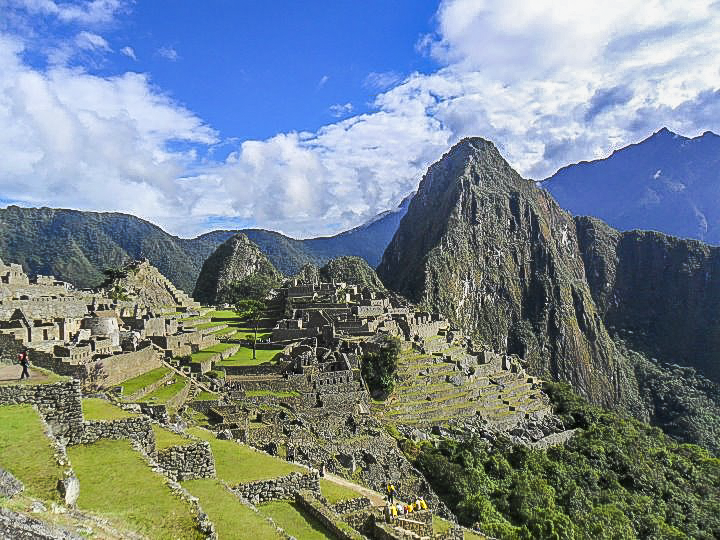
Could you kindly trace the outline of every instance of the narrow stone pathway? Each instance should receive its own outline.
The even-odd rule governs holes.
[[[13,382],[20,382],[20,376],[22,372],[22,366],[18,365],[0,365],[0,383]],[[29,367],[30,379],[25,379],[26,381],[34,383],[46,381],[50,378],[47,375],[36,369]]]
[[[360,494],[367,497],[374,506],[385,506],[385,498],[383,494],[351,482],[339,476],[330,473],[326,473],[324,478],[334,483],[347,487],[356,491]]]

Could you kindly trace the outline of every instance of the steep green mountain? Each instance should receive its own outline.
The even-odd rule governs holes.
[[[501,156],[492,143],[480,138],[470,138],[460,142],[428,170],[378,268],[378,274],[387,287],[446,315],[449,319],[489,347],[498,351],[518,354],[527,364],[530,371],[548,378],[565,380],[595,403],[618,404],[627,400],[624,365],[597,311],[587,282],[573,218],[559,207],[549,195],[518,175]]]
[[[654,232],[638,231],[618,232],[596,218],[579,217],[575,220],[588,280],[599,314],[608,326],[616,328],[632,348],[667,361],[697,368],[720,383],[720,248],[709,246],[698,241],[681,239]]]
[[[326,265],[321,268],[319,272],[321,279],[326,282],[330,282],[335,281],[355,284],[361,287],[367,287],[373,290],[383,290],[384,286],[378,277],[374,269],[370,267],[366,261],[359,257],[349,256],[345,256],[329,260]]]
[[[259,247],[249,240],[245,234],[238,233],[221,244],[204,262],[192,295],[196,300],[206,304],[214,304],[232,301],[229,295],[232,284],[249,276],[259,274],[268,277],[274,281],[279,281],[281,276]]]
[[[131,215],[119,213],[102,213],[50,208],[20,208],[14,205],[0,210],[0,258],[9,262],[21,263],[29,274],[50,274],[81,287],[96,286],[104,280],[103,270],[120,266],[128,261],[146,258],[177,286],[187,292],[192,292],[204,261],[219,245],[238,232],[244,232],[269,257],[274,266],[286,275],[296,274],[305,264],[312,263],[321,266],[331,258],[346,255],[361,256],[373,266],[377,265],[400,220],[405,213],[410,196],[397,209],[380,214],[365,224],[334,236],[297,240],[275,232],[258,229],[239,231],[213,231],[187,240],[169,234],[151,223]]]

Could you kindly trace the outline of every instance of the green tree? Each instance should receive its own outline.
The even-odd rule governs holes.
[[[273,277],[263,274],[253,274],[230,284],[227,296],[229,303],[236,305],[243,300],[252,300],[264,302],[273,288],[277,286],[277,282]]]
[[[263,311],[266,307],[264,303],[260,301],[252,299],[242,299],[235,303],[234,309],[241,319],[251,322],[253,325],[254,330],[253,343],[253,359],[256,359],[256,354],[257,332],[259,321],[261,318]]]
[[[395,377],[400,349],[400,340],[396,337],[388,335],[383,335],[380,339],[378,351],[366,353],[363,358],[362,369],[362,374],[372,395],[377,398],[384,398],[392,392],[395,384]]]

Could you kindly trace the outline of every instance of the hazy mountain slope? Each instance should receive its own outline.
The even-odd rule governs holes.
[[[495,350],[520,354],[534,373],[567,381],[595,402],[615,405],[623,400],[623,371],[620,358],[597,312],[587,283],[572,216],[562,210],[549,195],[518,175],[501,156],[493,144],[480,138],[462,140],[428,170],[378,268],[378,273],[387,287],[442,312],[454,322]]]
[[[29,273],[53,274],[80,287],[96,286],[103,281],[102,269],[116,267],[130,260],[146,258],[176,285],[187,291],[191,290],[203,261],[215,248],[219,242],[217,235],[207,235],[194,239],[186,240],[170,235],[155,225],[131,215],[116,213],[81,212],[73,210],[42,208],[36,209],[11,206],[0,210],[0,253],[4,261],[21,263]]]
[[[192,292],[204,261],[218,246],[238,232],[244,232],[268,256],[277,269],[286,275],[295,275],[305,264],[312,263],[321,266],[330,259],[345,255],[355,255],[365,258],[372,266],[376,265],[407,208],[408,198],[397,209],[381,214],[366,224],[335,236],[303,240],[296,240],[275,232],[256,229],[237,231],[213,231],[188,240],[168,234],[159,227],[134,216],[120,213],[98,213],[63,209],[10,207],[0,210],[0,258],[8,262],[21,263],[29,274],[51,274],[82,287],[96,286],[103,281],[102,271],[109,267],[116,267],[130,260],[146,258],[177,286],[187,292]]]
[[[565,167],[541,183],[542,187],[548,190],[562,207],[577,215],[597,216],[619,230],[643,229],[659,231],[681,237],[694,238],[713,244],[720,244],[720,136],[710,132],[691,139],[673,133],[665,128],[645,140],[617,151],[607,158],[589,162],[583,162]]]

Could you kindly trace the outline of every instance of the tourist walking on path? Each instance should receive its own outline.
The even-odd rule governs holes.
[[[23,349],[23,350],[18,356],[19,362],[22,367],[21,380],[25,378],[31,378],[28,370],[29,364],[27,349]]]

